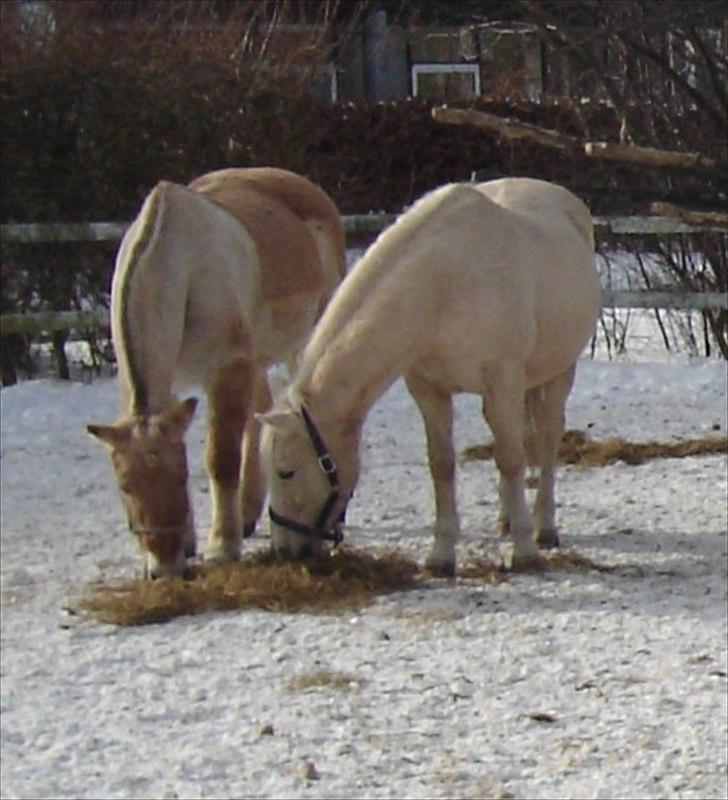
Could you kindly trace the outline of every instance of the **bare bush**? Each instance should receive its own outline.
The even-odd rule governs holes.
[[[726,211],[726,160],[728,125],[728,37],[724,4],[711,0],[687,3],[644,0],[618,0],[608,3],[585,0],[546,1],[522,0],[517,4],[526,17],[537,24],[545,47],[562,54],[568,66],[568,90],[575,113],[580,116],[583,134],[591,139],[590,121],[578,101],[580,97],[602,97],[614,110],[620,120],[619,141],[658,149],[697,153],[715,160],[717,165],[712,173],[692,174],[687,171],[651,170],[650,180],[654,194],[677,191],[693,208]],[[699,236],[663,238],[653,246],[663,264],[663,275],[683,291],[727,291],[726,234],[707,233]],[[670,343],[665,319],[676,329],[690,352],[710,354],[715,350],[728,359],[728,314],[722,309],[701,312],[702,331],[695,330],[691,314],[655,313],[667,347]],[[641,269],[644,288],[652,288],[648,271]],[[635,253],[636,241],[629,246]]]
[[[286,150],[290,169],[301,165],[306,141],[297,122],[324,65],[356,17],[356,6],[341,23],[337,16],[341,4],[336,0],[305,4],[284,0],[261,2],[126,2],[122,0],[53,0],[32,4],[10,1],[0,3],[0,44],[3,54],[0,82],[0,156],[4,182],[0,211],[3,222],[131,219],[155,181],[164,178],[184,183],[209,169],[279,162],[272,154],[250,143],[274,140]],[[112,260],[107,248],[95,246],[37,245],[20,249],[2,245],[3,281],[0,304],[3,313],[78,308],[82,300],[103,303],[109,285]],[[3,342],[3,382],[14,380],[17,366],[31,367],[23,340]],[[65,333],[56,333],[52,341],[60,377],[70,374],[65,353]],[[277,128],[278,136],[268,136],[268,128]]]

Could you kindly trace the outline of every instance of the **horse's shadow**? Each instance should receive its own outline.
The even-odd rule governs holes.
[[[575,610],[604,610],[610,606],[629,607],[634,613],[649,617],[678,616],[693,612],[702,619],[724,617],[725,603],[724,579],[726,554],[725,541],[720,532],[688,533],[679,530],[651,531],[632,529],[601,534],[561,534],[562,548],[551,552],[549,569],[543,573],[515,573],[507,567],[511,546],[508,539],[495,534],[470,531],[465,529],[458,546],[458,571],[455,579],[423,576],[423,588],[445,592],[450,588],[487,586],[489,590],[466,593],[464,601],[497,613],[563,613],[571,607]],[[431,543],[431,528],[421,527],[351,525],[348,532],[347,542],[356,549],[399,550],[422,565]],[[474,564],[491,565],[481,577],[465,577]],[[565,592],[554,591],[554,584],[565,584]],[[601,583],[605,591],[595,591],[595,583]],[[611,559],[604,551],[614,552]]]

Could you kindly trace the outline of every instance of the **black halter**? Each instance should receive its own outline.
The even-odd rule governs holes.
[[[337,547],[343,540],[343,534],[337,529],[326,530],[326,524],[335,505],[342,495],[339,489],[338,473],[333,459],[329,453],[322,438],[305,407],[301,405],[301,412],[307,432],[315,450],[320,468],[325,474],[331,488],[329,495],[317,517],[315,523],[311,526],[300,523],[280,515],[269,505],[269,516],[273,523],[305,536],[316,537],[333,543]],[[342,522],[345,515],[345,507],[338,520]]]

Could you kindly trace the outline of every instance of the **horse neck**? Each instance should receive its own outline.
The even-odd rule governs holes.
[[[418,290],[409,291],[406,281],[387,280],[384,287],[382,276],[396,277],[386,269],[368,281],[353,282],[346,286],[346,296],[337,296],[323,316],[309,345],[304,352],[303,360],[292,384],[293,392],[331,422],[359,430],[372,405],[402,373],[414,356],[420,333],[424,298],[418,297]]]

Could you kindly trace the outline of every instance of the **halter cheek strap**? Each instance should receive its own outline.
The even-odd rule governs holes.
[[[314,525],[310,526],[285,517],[279,514],[269,505],[269,517],[275,524],[305,536],[315,537],[328,541],[332,541],[335,547],[343,541],[343,534],[338,530],[333,528],[327,531],[326,524],[334,507],[341,496],[336,466],[319,432],[305,407],[301,405],[301,412],[307,432],[316,453],[319,465],[326,476],[331,488],[329,495],[318,515]],[[346,509],[344,507],[338,521],[343,521]]]

